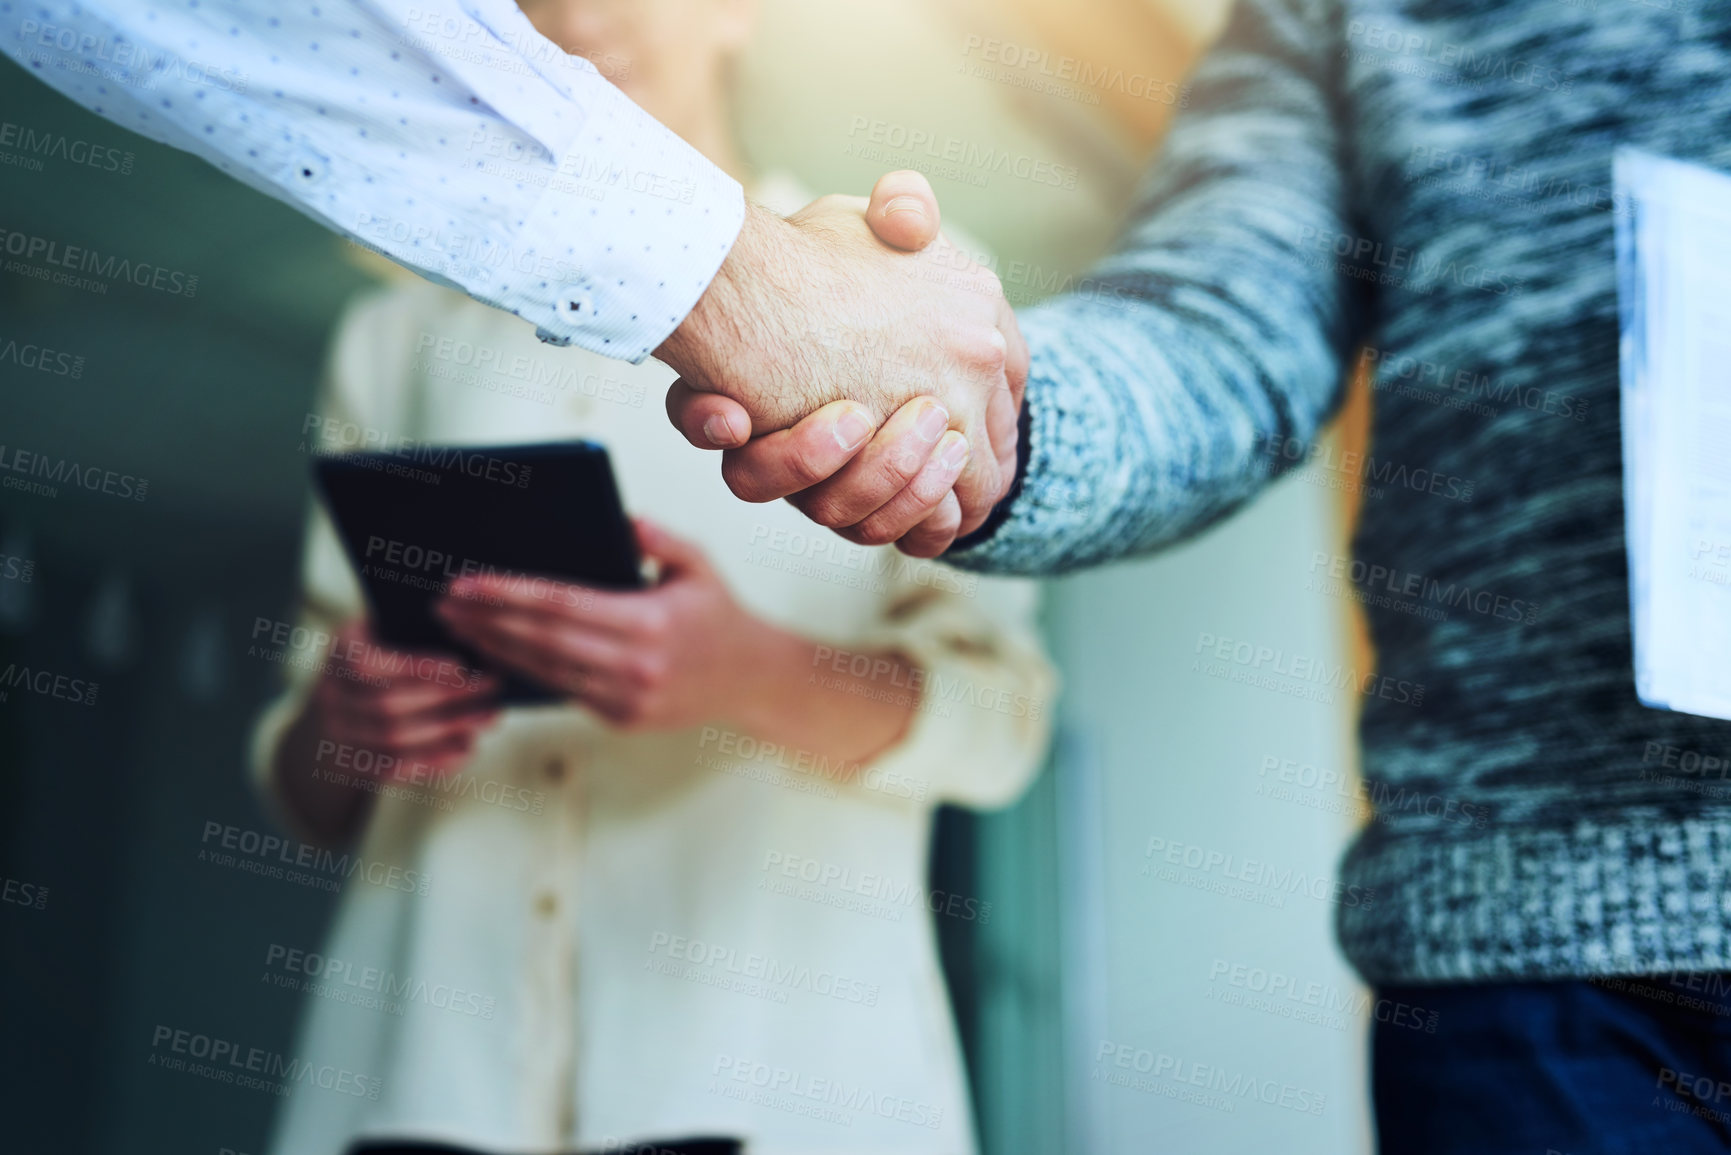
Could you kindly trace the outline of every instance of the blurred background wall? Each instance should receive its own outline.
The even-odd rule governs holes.
[[[96,705],[0,700],[0,872],[48,889],[43,909],[0,908],[6,1077],[0,1084],[1,1147],[24,1152],[258,1151],[267,1130],[269,1099],[165,1077],[146,1065],[151,1030],[163,1023],[280,1050],[288,1044],[299,997],[260,984],[256,961],[267,942],[317,943],[329,896],[211,866],[199,857],[206,822],[270,829],[241,777],[242,737],[278,672],[246,652],[253,618],[281,616],[290,600],[308,465],[300,435],[330,324],[368,274],[342,241],[202,166],[80,112],[11,66],[0,64],[0,119],[131,153],[125,173],[56,162],[0,169],[6,227],[166,265],[199,278],[191,299],[118,284],[99,296],[0,273],[0,341],[35,342],[81,358],[76,377],[0,363],[0,444],[113,469],[149,482],[142,502],[66,490],[53,499],[0,490],[0,554],[28,562],[29,580],[0,575],[0,657],[100,683]],[[1203,637],[1233,638],[1335,661],[1353,645],[1347,608],[1305,588],[1313,555],[1341,551],[1348,511],[1299,475],[1242,516],[1168,556],[1049,583],[1048,632],[1066,677],[1058,752],[1027,799],[1005,814],[945,817],[935,868],[950,886],[994,903],[989,923],[944,927],[946,956],[969,1049],[983,1141],[992,1155],[1121,1150],[1346,1154],[1366,1150],[1362,1000],[1331,941],[1332,907],[1302,896],[1227,897],[1159,869],[1170,846],[1194,847],[1330,878],[1352,822],[1333,791],[1283,786],[1268,759],[1350,775],[1352,702],[1314,702],[1221,679],[1200,662]],[[1221,0],[878,0],[765,0],[760,39],[738,77],[743,138],[756,165],[789,169],[815,189],[862,192],[888,167],[929,168],[946,214],[991,249],[1012,300],[1026,304],[1057,288],[1109,245],[1135,180],[1179,104],[1188,67],[1227,15]],[[1171,1081],[1121,1085],[1146,1054],[1306,1089],[1319,1114],[1239,1100],[1226,1109],[1176,1098]],[[1073,175],[1060,185],[942,167],[870,140],[878,124],[1032,156]],[[1254,990],[1274,976],[1327,991],[1335,1011],[1306,1019]],[[1066,57],[1142,83],[1081,85],[1041,76]]]

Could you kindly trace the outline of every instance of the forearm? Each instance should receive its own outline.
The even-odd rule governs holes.
[[[742,666],[753,673],[740,688],[730,721],[756,736],[842,763],[869,762],[893,746],[906,734],[919,700],[920,671],[899,654],[887,651],[861,652],[872,667],[861,676],[824,657],[835,651],[805,637],[767,625],[756,636],[753,653]]]
[[[1359,327],[1360,286],[1334,252],[1337,238],[1354,234],[1335,104],[1338,65],[1321,0],[1245,0],[1226,38],[1196,75],[1191,109],[1180,117],[1115,253],[1088,272],[1083,289],[1029,310],[1021,318],[1033,359],[1026,399],[1030,437],[1020,493],[991,537],[948,556],[957,565],[996,572],[1051,574],[1167,545],[1216,522],[1299,460],[1338,402],[1346,354]]]
[[[270,771],[276,793],[294,821],[314,840],[326,846],[339,847],[352,842],[364,824],[371,808],[372,794],[333,780],[333,776],[320,773],[318,754],[320,742],[326,738],[309,701],[286,730],[272,757]]]

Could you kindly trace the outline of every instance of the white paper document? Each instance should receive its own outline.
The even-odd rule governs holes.
[[[1731,175],[1624,147],[1615,158],[1617,263],[1621,336],[1621,398],[1627,540],[1637,695],[1644,705],[1731,719]]]

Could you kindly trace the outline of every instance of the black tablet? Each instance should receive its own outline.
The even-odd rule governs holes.
[[[498,446],[438,446],[406,442],[394,451],[349,453],[316,458],[315,475],[327,507],[363,587],[377,638],[390,646],[455,653],[470,663],[484,664],[446,630],[432,608],[455,578],[483,574],[545,577],[599,588],[630,589],[644,585],[634,533],[624,512],[606,450],[592,441],[569,441]],[[557,695],[533,683],[507,676],[503,700],[519,703],[553,700]]]

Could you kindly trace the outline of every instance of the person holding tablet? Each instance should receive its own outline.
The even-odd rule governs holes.
[[[925,883],[932,813],[939,801],[997,807],[1018,797],[1044,756],[1055,682],[1034,631],[1035,586],[1020,580],[982,578],[827,536],[786,504],[746,505],[667,426],[658,401],[674,373],[537,342],[532,325],[446,289],[406,279],[359,300],[340,323],[319,405],[303,424],[308,452],[413,444],[499,445],[584,436],[607,446],[656,584],[638,592],[460,579],[439,604],[446,624],[488,664],[563,694],[555,705],[502,706],[497,678],[454,654],[400,655],[370,637],[359,580],[322,506],[310,511],[301,620],[336,642],[291,667],[291,685],[257,725],[252,771],[286,825],[303,840],[414,876],[412,888],[354,871],[324,945],[301,944],[295,965],[310,991],[295,1054],[310,1065],[366,1073],[368,1095],[298,1085],[282,1108],[272,1151],[284,1155],[401,1151],[925,1152],[952,1155],[975,1150],[964,1073],[935,948],[932,918],[989,919],[982,896],[934,893]],[[630,62],[621,87],[729,172],[743,173],[727,126],[726,65],[750,31],[745,0],[548,0],[525,8],[545,35],[576,52]],[[939,459],[960,440],[936,402],[895,417]],[[748,180],[757,201],[786,212],[810,199],[785,176]]]

